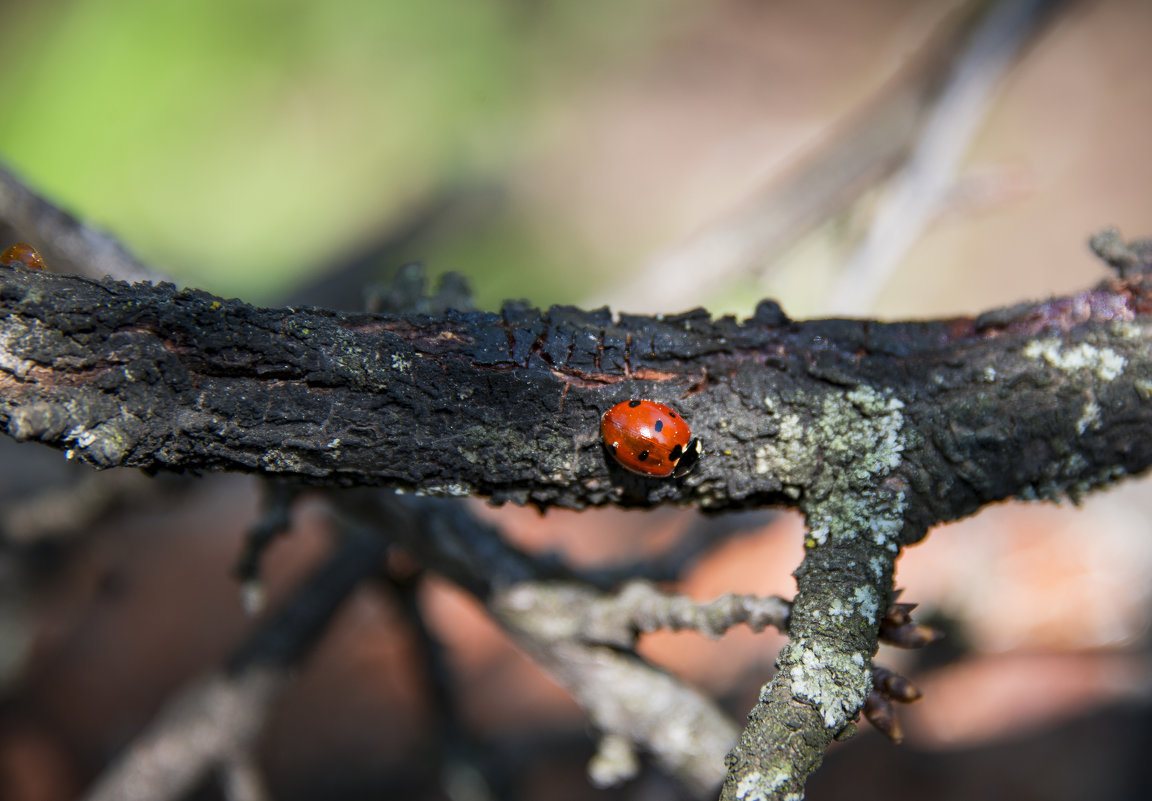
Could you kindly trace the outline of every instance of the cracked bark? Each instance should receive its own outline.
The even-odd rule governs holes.
[[[1143,274],[1068,297],[962,319],[915,323],[826,320],[791,322],[767,302],[745,323],[696,311],[660,319],[556,307],[543,312],[512,305],[499,314],[450,312],[439,316],[344,315],[317,309],[264,309],[194,291],[3,269],[0,273],[0,419],[11,436],[56,446],[98,467],[133,466],[151,470],[235,470],[285,476],[328,485],[379,485],[434,494],[481,494],[502,501],[577,508],[612,503],[641,506],[673,501],[719,511],[766,505],[794,506],[826,491],[842,452],[870,443],[838,428],[892,413],[868,408],[897,400],[900,471],[917,500],[902,542],[915,540],[926,525],[967,514],[986,503],[1028,491],[1041,495],[1098,484],[1114,472],[1143,470],[1151,447],[1130,435],[1147,423],[1147,279]],[[671,401],[684,411],[709,452],[695,473],[677,482],[633,477],[606,461],[597,433],[598,416],[611,403],[639,395]]]
[[[1072,296],[951,320],[887,324],[849,320],[791,321],[767,301],[744,323],[697,312],[651,318],[556,307],[543,312],[510,303],[500,313],[452,312],[436,315],[344,315],[317,309],[261,309],[190,290],[0,269],[0,420],[13,438],[42,440],[98,467],[133,466],[151,470],[241,470],[331,486],[372,485],[428,494],[476,495],[541,506],[693,504],[716,512],[776,504],[801,509],[810,529],[789,631],[792,638],[730,761],[725,798],[796,798],[831,737],[847,727],[867,692],[879,618],[889,599],[893,561],[900,547],[922,538],[929,527],[1005,498],[1070,498],[1146,469],[1152,459],[1152,284],[1145,259],[1119,277]],[[606,458],[596,432],[600,412],[629,396],[670,401],[683,411],[709,452],[694,473],[676,481],[658,481],[628,474]]]

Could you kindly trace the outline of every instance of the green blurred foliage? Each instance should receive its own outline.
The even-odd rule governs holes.
[[[116,233],[144,259],[186,282],[253,299],[268,299],[380,232],[435,190],[476,181],[499,182],[531,142],[533,114],[561,100],[564,89],[603,72],[641,47],[647,23],[679,0],[651,0],[628,4],[550,0],[75,0],[0,5],[0,109],[0,157],[46,196]],[[483,304],[514,288],[512,295],[559,301],[575,285],[568,267],[576,260],[560,224],[549,226],[548,240],[526,229],[530,221],[496,213],[486,228],[468,231],[458,240],[428,245],[432,267],[468,272]]]

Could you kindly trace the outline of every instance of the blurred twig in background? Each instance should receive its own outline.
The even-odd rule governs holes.
[[[7,169],[0,165],[0,218],[18,238],[25,239],[42,252],[50,270],[99,278],[109,275],[124,281],[160,281],[165,277],[141,263],[115,238],[81,221],[40,197]]]
[[[912,58],[852,117],[835,127],[796,166],[728,214],[705,225],[701,230],[630,274],[613,295],[622,300],[641,296],[651,308],[675,308],[696,302],[706,288],[750,274],[771,272],[780,256],[816,227],[845,213],[865,195],[895,173],[900,175],[891,210],[879,212],[866,244],[856,262],[836,283],[836,309],[862,310],[861,277],[877,268],[861,266],[864,259],[894,261],[902,251],[894,250],[896,231],[908,243],[930,218],[931,200],[947,188],[947,179],[984,114],[995,82],[1057,2],[1050,0],[1014,0],[989,5],[978,2],[965,3],[945,17]],[[924,219],[916,225],[910,212]]]
[[[227,765],[230,760],[250,750],[261,729],[269,707],[288,677],[288,669],[302,658],[325,631],[329,621],[361,580],[378,571],[386,541],[369,530],[348,528],[332,556],[320,566],[291,599],[276,612],[232,656],[227,670],[187,688],[168,704],[154,722],[102,776],[86,796],[87,801],[162,801],[181,798],[212,769]]]
[[[887,190],[876,211],[864,239],[841,271],[828,307],[832,312],[857,314],[867,312],[904,255],[935,216],[975,133],[989,110],[997,84],[1017,54],[1060,0],[1002,0],[991,5],[948,73],[947,80],[934,103],[911,156]]]
[[[771,268],[777,258],[816,226],[845,212],[863,195],[894,172],[907,157],[948,72],[963,49],[980,3],[968,2],[946,16],[918,50],[873,97],[865,100],[853,115],[828,131],[809,153],[783,176],[777,177],[726,215],[705,224],[699,231],[633,272],[617,292],[621,298],[642,296],[656,308],[673,308],[693,302],[703,287]],[[676,275],[677,281],[657,280],[666,275]]]

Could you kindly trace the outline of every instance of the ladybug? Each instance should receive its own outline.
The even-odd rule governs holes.
[[[601,432],[605,446],[618,462],[631,472],[651,477],[683,476],[693,468],[703,451],[699,440],[693,437],[689,426],[677,412],[665,404],[653,401],[633,399],[616,404],[604,413],[601,419]]]
[[[45,269],[45,264],[43,259],[37,251],[30,244],[18,242],[6,249],[0,256],[0,264],[11,266],[21,265],[27,269],[41,270]]]

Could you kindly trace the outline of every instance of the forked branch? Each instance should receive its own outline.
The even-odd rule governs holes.
[[[859,320],[790,321],[775,304],[763,302],[749,320],[713,319],[704,311],[648,318],[556,307],[543,312],[511,303],[499,313],[454,312],[420,315],[348,315],[316,309],[263,309],[168,285],[128,284],[0,268],[0,420],[13,438],[38,440],[99,467],[133,466],[151,470],[238,470],[328,486],[369,485],[427,494],[468,495],[547,506],[691,504],[713,511],[788,505],[806,514],[810,534],[788,625],[791,640],[729,764],[726,798],[784,798],[797,795],[832,737],[848,728],[870,690],[880,616],[890,601],[892,565],[900,548],[923,537],[928,528],[1004,498],[1069,498],[1147,469],[1152,458],[1152,280],[1145,246],[1128,247],[1107,236],[1095,243],[1121,275],[1075,295],[952,320],[885,324]],[[627,474],[606,458],[596,431],[601,410],[631,396],[675,402],[709,452],[692,475],[657,481]],[[602,748],[607,763],[618,763],[619,741]],[[538,657],[562,671],[559,648]],[[464,565],[458,581],[485,584]]]

